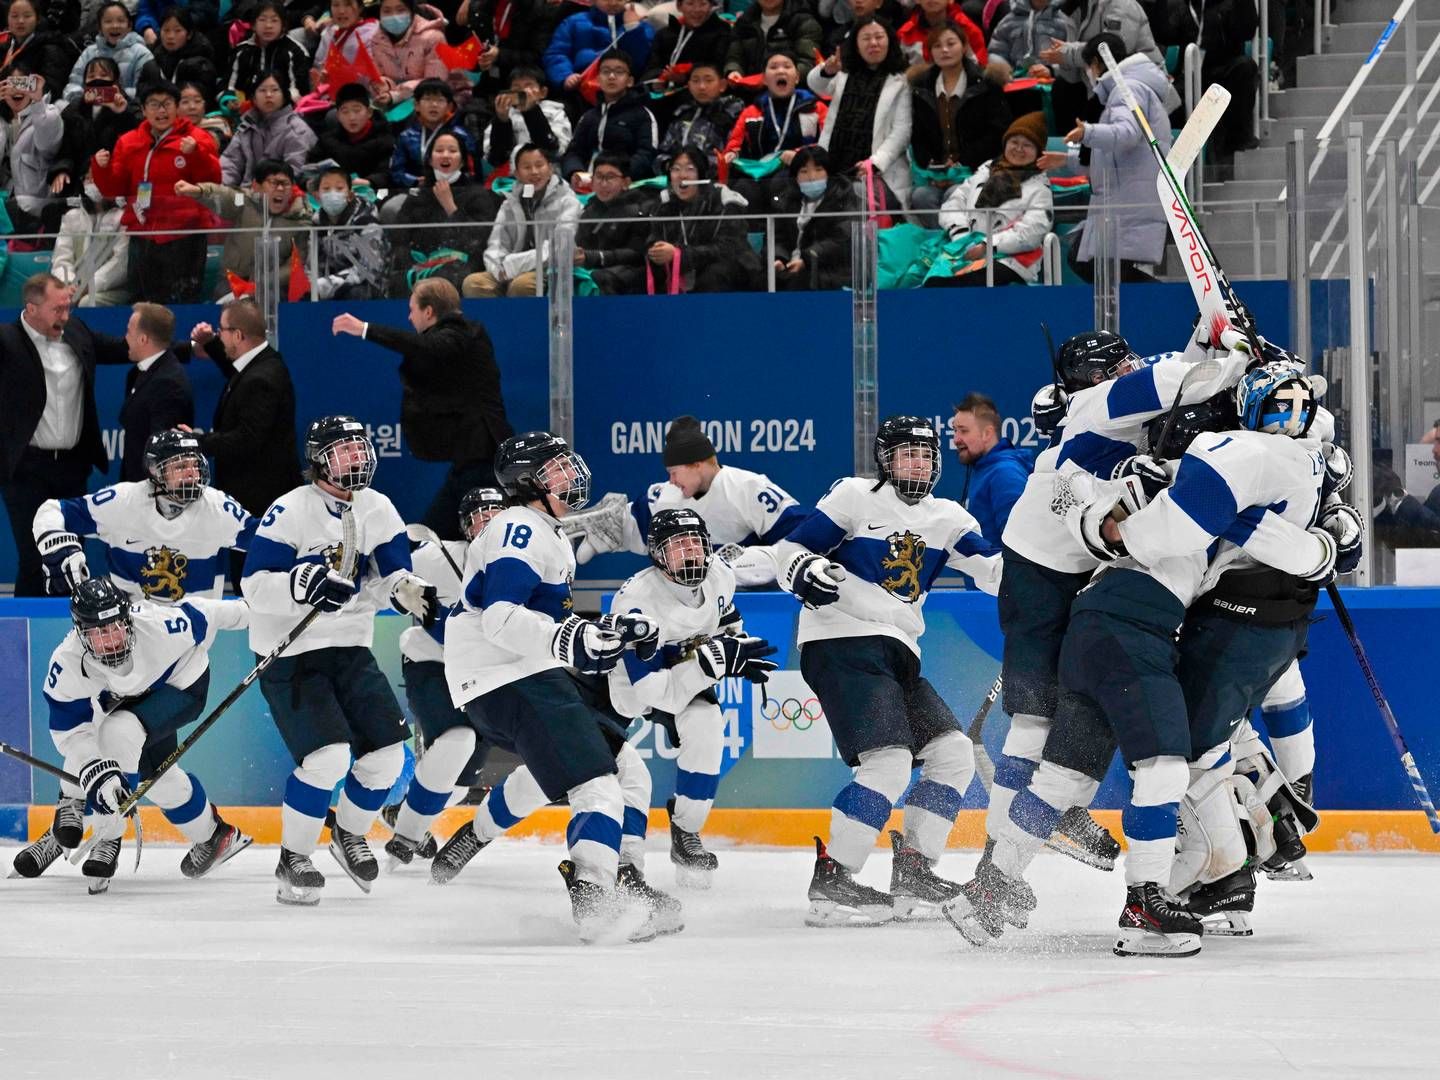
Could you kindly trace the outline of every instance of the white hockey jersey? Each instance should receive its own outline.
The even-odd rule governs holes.
[[[299,563],[324,563],[337,572],[343,565],[341,502],[312,483],[292,490],[273,502],[259,524],[247,554],[241,592],[251,604],[250,646],[259,655],[267,655],[311,609],[291,597],[290,570]],[[402,519],[387,497],[372,489],[353,492],[349,512],[354,516],[359,557],[354,578],[360,591],[338,611],[322,613],[288,649],[286,656],[336,646],[372,646],[374,615],[388,606],[396,577],[412,569],[409,543]]]
[[[790,495],[764,475],[731,466],[721,466],[709,489],[698,497],[686,498],[677,486],[667,481],[652,485],[643,496],[632,501],[625,527],[625,550],[645,555],[650,521],[657,510],[681,508],[696,510],[704,520],[715,550],[734,544],[751,549],[735,565],[740,584],[754,587],[774,582],[773,545],[797,526],[808,513]]]
[[[998,591],[1002,564],[997,549],[982,536],[978,523],[958,502],[929,496],[912,505],[902,500],[888,482],[876,492],[874,480],[854,477],[838,480],[809,517],[775,548],[783,577],[794,558],[806,552],[825,555],[845,568],[847,575],[836,602],[817,609],[801,610],[797,642],[856,636],[886,635],[899,639],[919,656],[918,640],[924,632],[923,603],[939,572],[947,565],[972,577],[979,589],[992,595]]]
[[[735,588],[735,575],[728,565],[716,557],[698,589],[676,584],[653,565],[628,579],[610,601],[611,613],[639,612],[657,621],[661,631],[661,646],[649,661],[640,660],[633,649],[625,652],[623,662],[611,671],[609,678],[612,706],[624,717],[639,718],[654,708],[677,715],[699,694],[717,682],[703,671],[694,657],[694,644],[720,634],[721,616],[732,606]]]
[[[72,629],[52,654],[42,689],[49,709],[49,728],[57,749],[71,763],[82,763],[98,757],[98,724],[105,714],[124,699],[134,698],[162,684],[182,689],[190,686],[208,670],[208,652],[219,630],[245,628],[250,614],[245,602],[192,597],[175,605],[154,605],[139,601],[132,603],[133,651],[126,665],[112,669],[88,656],[76,630]]]
[[[50,531],[69,531],[81,536],[97,537],[104,543],[110,579],[130,596],[171,604],[195,595],[217,598],[223,594],[229,549],[245,550],[256,523],[230,495],[208,486],[199,499],[168,520],[160,510],[149,481],[118,483],[81,498],[51,499],[42,504],[34,517],[33,530],[36,538]]]
[[[1051,509],[1056,471],[1070,463],[1106,480],[1117,464],[1139,452],[1146,423],[1169,410],[1191,365],[1167,353],[1144,368],[1073,394],[1056,444],[1041,454],[1021,496],[1015,504],[1001,540],[1004,546],[1033,562],[1061,572],[1076,573],[1094,570],[1099,562],[1073,537]],[[1236,351],[1221,358],[1221,369],[1214,377],[1194,383],[1180,400],[1185,404],[1200,403],[1238,380],[1250,358]]]
[[[553,517],[528,507],[511,507],[499,513],[471,543],[464,563],[465,580],[460,609],[451,614],[445,627],[444,662],[452,700],[457,708],[496,688],[549,669],[563,667],[550,649],[558,624],[573,613],[571,587],[576,565],[573,549]]]
[[[415,662],[443,662],[445,633],[452,607],[459,602],[462,582],[436,542],[424,542],[412,552],[413,571],[436,587],[439,609],[438,616],[431,627],[416,625],[402,631],[398,646],[403,656]],[[463,573],[469,543],[465,541],[441,541],[444,549]]]

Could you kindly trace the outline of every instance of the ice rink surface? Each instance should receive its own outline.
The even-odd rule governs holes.
[[[433,887],[419,866],[385,877],[364,897],[323,851],[315,860],[329,882],[318,909],[281,908],[273,899],[274,848],[252,848],[199,883],[178,876],[181,848],[152,845],[136,878],[128,848],[109,896],[89,898],[77,870],[61,863],[37,881],[0,880],[0,1077],[299,1079],[444,1076],[601,1078],[696,1077],[988,1077],[1103,1078],[1435,1077],[1440,1074],[1440,936],[1437,932],[1440,859],[1417,854],[1312,856],[1313,883],[1260,883],[1254,939],[1208,939],[1196,958],[1158,961],[1114,957],[1109,944],[1124,892],[1121,880],[1051,854],[1038,859],[1031,876],[1041,902],[1028,931],[1009,933],[997,947],[975,951],[943,922],[822,931],[802,925],[813,858],[799,850],[718,848],[722,866],[713,891],[685,894],[687,930],[647,944],[602,948],[577,945],[553,844],[503,841],[486,851],[448,888]],[[977,853],[956,851],[941,862],[940,873],[965,880]],[[674,886],[667,854],[655,848],[647,869],[655,886]],[[861,878],[887,886],[889,855],[876,852]],[[0,846],[0,879],[19,848]]]

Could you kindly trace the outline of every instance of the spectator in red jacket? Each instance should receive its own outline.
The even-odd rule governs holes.
[[[143,93],[141,126],[119,137],[113,152],[100,150],[92,160],[93,179],[103,196],[127,200],[122,224],[131,235],[129,250],[129,284],[135,299],[161,303],[199,301],[206,254],[206,237],[202,231],[179,236],[168,230],[204,230],[212,224],[212,215],[202,204],[175,194],[175,182],[216,183],[221,179],[220,163],[213,141],[178,112],[179,93],[172,84],[162,83],[148,86]]]
[[[984,33],[964,13],[960,4],[954,0],[917,0],[914,12],[899,28],[896,33],[905,52],[907,60],[912,67],[932,63],[927,41],[929,33],[951,21],[961,27],[971,51],[982,68],[988,63],[988,57]]]

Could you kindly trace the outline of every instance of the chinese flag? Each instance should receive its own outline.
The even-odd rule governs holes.
[[[580,96],[590,105],[594,106],[599,98],[599,84],[598,79],[599,59],[598,57],[587,66],[581,74],[579,89]]]
[[[444,62],[448,70],[473,71],[483,50],[479,40],[473,33],[458,46],[451,46],[445,43],[438,45],[435,50],[437,57]]]
[[[353,82],[360,82],[368,87],[382,83],[382,78],[363,42],[357,38],[355,60],[352,62],[345,59],[339,44],[331,47],[327,55],[324,70],[327,85],[333,90]]]
[[[292,246],[292,252],[290,260],[287,298],[289,302],[296,302],[310,297],[311,283],[305,271],[298,246]]]
[[[225,273],[231,291],[235,297],[254,296],[256,291],[256,285],[252,282],[227,269]]]

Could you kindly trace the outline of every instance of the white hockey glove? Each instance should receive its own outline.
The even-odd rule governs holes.
[[[80,539],[75,533],[52,531],[42,535],[36,543],[42,561],[48,595],[53,596],[69,595],[77,585],[90,577]]]
[[[1321,511],[1318,526],[1333,537],[1336,547],[1334,566],[1335,573],[1342,574],[1353,572],[1360,563],[1364,548],[1364,529],[1363,520],[1357,510],[1337,498],[1329,502]]]
[[[425,627],[433,626],[439,611],[438,597],[436,587],[413,573],[403,573],[392,589],[391,602],[396,611],[409,615],[416,619]]]
[[[735,636],[744,635],[743,620],[741,614],[732,602],[722,612],[719,619],[719,628],[720,632],[727,635]]]
[[[1323,584],[1328,582],[1333,578],[1338,551],[1338,547],[1334,536],[1327,530],[1317,525],[1306,530],[1320,541],[1322,548],[1321,560],[1318,565],[1308,573],[1299,575],[1302,579]]]
[[[803,552],[793,558],[786,570],[783,583],[807,608],[820,608],[838,600],[840,584],[846,579],[846,572],[841,565],[816,554]]]
[[[551,643],[551,654],[563,664],[585,674],[604,675],[615,667],[624,651],[624,645],[619,634],[605,629],[600,624],[572,615],[559,624]]]
[[[1323,492],[1326,497],[1343,492],[1349,485],[1353,477],[1353,464],[1349,454],[1339,445],[1332,443],[1324,443],[1321,448],[1321,453],[1324,460],[1325,476],[1323,483]]]
[[[1065,418],[1069,399],[1068,395],[1062,387],[1056,384],[1050,384],[1043,387],[1032,397],[1031,414],[1037,433],[1047,438],[1051,436]]]
[[[602,629],[619,635],[623,647],[633,649],[638,659],[648,662],[654,655],[659,646],[659,625],[655,620],[636,612],[619,614],[605,614],[597,620]]]
[[[124,833],[124,821],[118,815],[119,808],[130,794],[118,762],[112,759],[96,759],[90,761],[81,769],[78,778],[95,817],[93,824],[95,836],[100,840],[114,839]]]
[[[355,584],[338,573],[319,563],[301,563],[292,568],[289,576],[292,599],[298,604],[308,605],[324,612],[336,612],[356,594]]]
[[[768,679],[769,673],[777,668],[778,664],[765,658],[777,653],[777,649],[765,640],[757,637],[721,635],[710,639],[697,647],[696,658],[704,674],[717,682],[724,677],[741,677],[752,683],[764,684]]]

